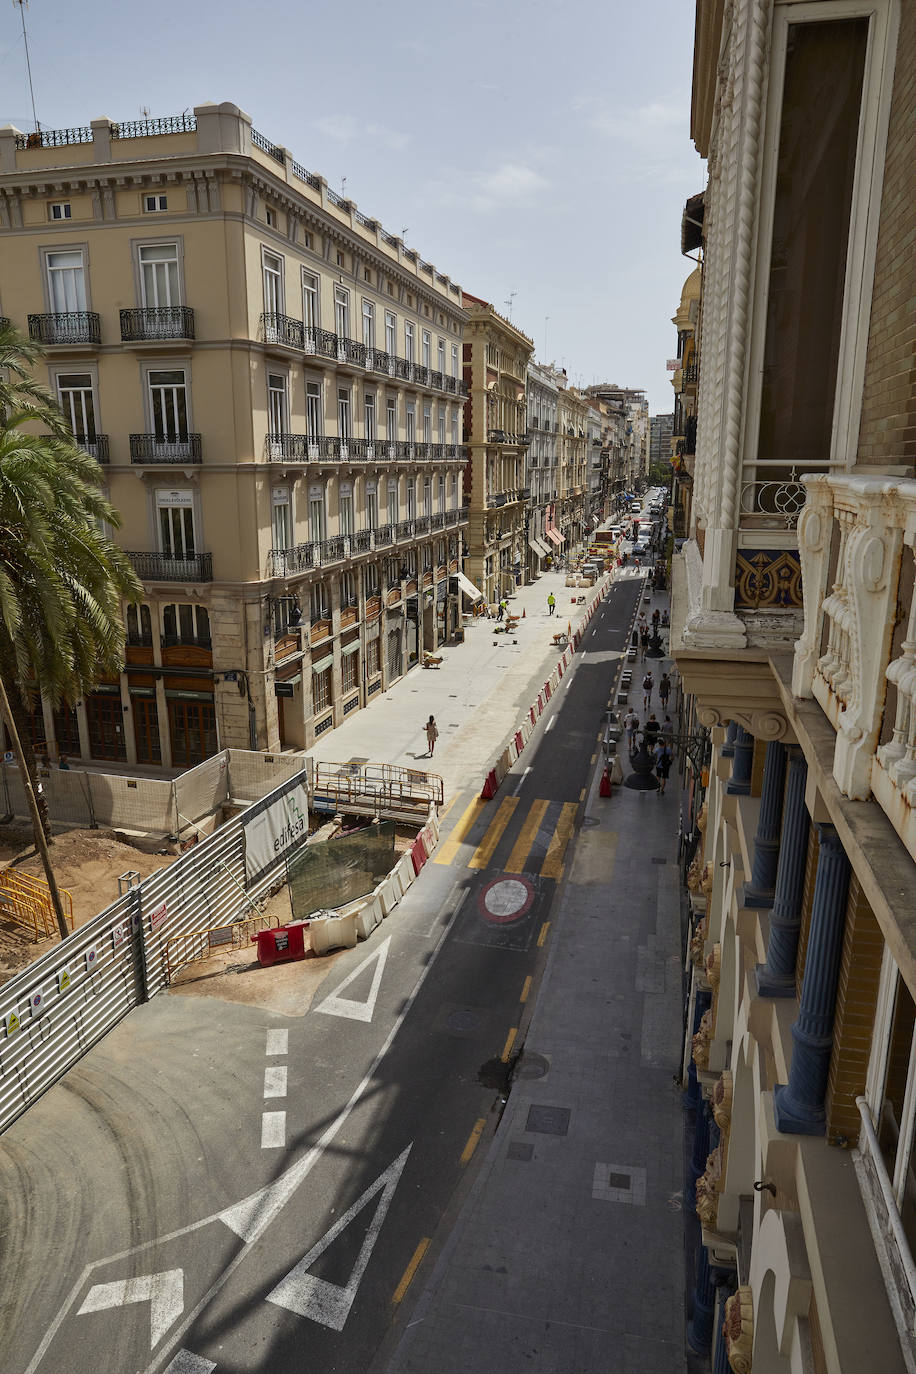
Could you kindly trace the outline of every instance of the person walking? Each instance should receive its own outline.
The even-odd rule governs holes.
[[[550,592],[547,599],[548,611],[549,615],[554,615],[556,606],[556,600],[553,592]]]
[[[641,631],[640,635],[641,651],[641,661],[645,660],[650,641],[649,629],[644,626]]]
[[[652,628],[657,630],[660,619],[660,611],[657,606],[652,613]]]
[[[631,756],[636,752],[636,737],[639,726],[639,718],[632,706],[624,719],[623,723],[626,730],[629,752]]]
[[[431,714],[425,727],[428,744],[428,756],[433,758],[436,740],[438,739],[439,732],[433,715]]]
[[[656,777],[659,784],[658,791],[659,795],[664,794],[672,760],[672,754],[663,737],[656,747],[654,756]]]
[[[667,671],[661,675],[658,687],[660,702],[662,709],[666,711],[671,688],[671,683]]]
[[[647,749],[654,750],[658,741],[661,727],[654,713],[652,713],[643,728],[643,732]]]
[[[648,670],[643,679],[642,685],[644,696],[644,709],[648,710],[651,704],[651,700],[654,681],[652,672]]]

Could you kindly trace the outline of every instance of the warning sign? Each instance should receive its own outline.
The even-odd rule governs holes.
[[[68,966],[64,966],[58,972],[57,978],[58,984],[58,991],[62,993],[66,992],[70,987],[72,983],[72,977]]]
[[[11,1011],[5,1019],[6,1037],[11,1037],[20,1029],[21,1023],[21,1019],[15,1011]]]

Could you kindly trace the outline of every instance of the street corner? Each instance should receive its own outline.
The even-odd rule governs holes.
[[[536,941],[547,916],[554,885],[553,880],[530,874],[506,873],[500,870],[484,870],[468,883],[457,915],[455,939],[465,943],[526,952]]]

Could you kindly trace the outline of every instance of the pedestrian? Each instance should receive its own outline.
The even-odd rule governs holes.
[[[663,710],[667,709],[668,699],[670,694],[671,684],[667,671],[661,675],[658,687],[660,702]]]
[[[641,645],[641,660],[645,660],[650,641],[649,630],[644,626],[641,631],[641,635],[640,639]]]
[[[657,630],[660,619],[660,611],[658,607],[653,610],[652,617],[652,628]]]
[[[662,621],[662,628],[670,628],[670,617],[667,609],[663,612]]]
[[[428,744],[428,757],[433,757],[436,740],[438,739],[439,732],[433,715],[431,714],[425,727]]]
[[[639,718],[632,706],[624,719],[624,724],[627,734],[628,745],[630,756],[636,752],[636,735],[639,728]]]
[[[664,794],[672,760],[672,754],[666,743],[660,740],[655,751],[655,771],[659,784],[658,791],[659,795]]]
[[[642,685],[644,696],[644,709],[648,710],[651,704],[651,700],[654,681],[652,672],[648,670],[643,679]]]
[[[647,748],[653,751],[657,743],[661,727],[654,713],[652,713],[643,728],[643,732]]]
[[[498,622],[502,621],[504,612],[504,608],[505,604],[501,598],[498,604],[497,614],[496,618]]]
[[[60,755],[58,763],[59,770],[69,771],[69,764],[66,755]]]
[[[553,592],[550,592],[547,599],[548,611],[549,615],[555,615],[556,600]]]
[[[673,736],[673,725],[670,716],[666,714],[661,727],[661,735],[669,737],[669,738]]]

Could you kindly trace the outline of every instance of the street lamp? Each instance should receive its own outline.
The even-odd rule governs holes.
[[[655,741],[662,740],[670,747],[688,758],[695,772],[699,775],[708,764],[710,753],[710,733],[708,728],[701,726],[693,732],[673,733],[657,733],[654,737]],[[639,732],[641,738],[639,750],[629,756],[633,771],[623,784],[633,790],[657,790],[659,784],[654,776],[654,765],[648,746],[647,733],[643,730]]]

